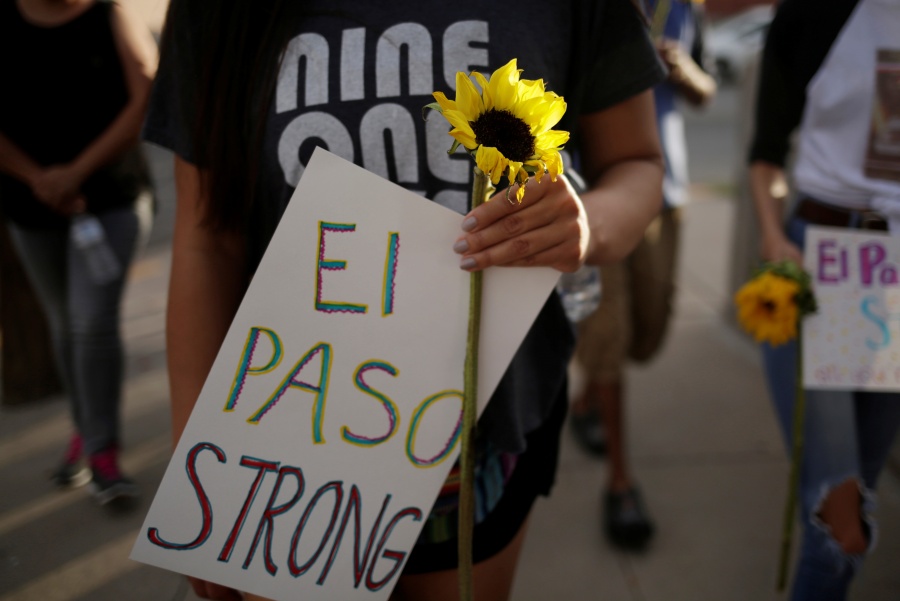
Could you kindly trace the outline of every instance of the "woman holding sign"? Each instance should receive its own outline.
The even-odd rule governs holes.
[[[900,34],[900,5],[888,0],[845,0],[830,3],[827,11],[815,0],[785,0],[772,24],[763,57],[756,118],[756,133],[751,153],[751,183],[762,233],[762,259],[774,261],[788,259],[801,264],[805,229],[809,224],[859,229],[885,229],[900,216],[900,160],[893,156],[894,172],[873,173],[869,140],[877,91],[876,58],[883,49],[896,49]],[[868,392],[860,390],[807,390],[804,456],[799,495],[805,532],[793,587],[793,600],[844,600],[853,577],[877,536],[871,512],[875,486],[900,422],[900,394]],[[796,344],[764,348],[765,365],[775,406],[785,434],[790,438],[796,367]],[[799,127],[798,148],[793,174],[798,196],[785,230],[781,222],[781,208],[772,191],[783,175],[791,133]]]
[[[550,266],[570,273],[586,262],[598,264],[620,260],[632,249],[659,208],[662,170],[650,89],[664,76],[638,10],[626,0],[585,1],[517,3],[512,9],[466,0],[457,3],[403,2],[377,6],[357,1],[199,3],[191,0],[173,0],[163,37],[161,66],[145,130],[147,138],[174,150],[178,200],[168,318],[168,346],[175,438],[181,434],[225,333],[314,147],[319,145],[466,215],[454,247],[463,270],[479,270],[494,266]],[[478,599],[507,599],[530,507],[537,496],[549,493],[555,473],[559,433],[567,403],[565,376],[573,335],[555,294],[544,307],[488,405],[479,423],[479,518],[475,527],[475,586]],[[514,58],[531,78],[544,78],[569,104],[564,128],[572,131],[572,149],[590,186],[579,196],[565,178],[529,183],[522,204],[507,202],[505,188],[496,200],[469,212],[470,163],[448,158],[447,125],[441,118],[421,119],[434,89],[452,93],[456,71],[489,73]],[[394,589],[394,599],[456,599],[455,496],[452,481],[443,491]],[[196,594],[209,599],[239,599],[235,590],[192,578]]]

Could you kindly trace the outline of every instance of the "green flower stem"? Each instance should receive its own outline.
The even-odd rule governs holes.
[[[784,514],[777,590],[780,592],[785,590],[787,582],[790,559],[800,473],[801,469],[804,441],[805,403],[805,394],[803,384],[803,370],[802,323],[798,327],[796,369],[795,396],[792,430],[792,454],[787,498]]]
[[[464,601],[472,601],[474,593],[472,573],[473,566],[474,492],[474,479],[475,457],[474,441],[477,417],[478,359],[480,329],[482,287],[482,270],[470,273],[470,293],[468,330],[464,374],[464,392],[461,442],[458,535],[459,600]],[[487,175],[475,167],[471,201],[472,210],[483,203],[492,189]]]

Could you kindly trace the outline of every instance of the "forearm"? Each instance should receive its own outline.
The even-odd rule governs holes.
[[[86,177],[98,169],[114,160],[120,154],[138,143],[141,129],[153,81],[156,73],[158,60],[155,43],[146,26],[123,6],[116,4],[111,15],[111,28],[128,95],[128,101],[109,126],[82,151],[71,164],[82,177]]]
[[[587,258],[587,263],[599,265],[613,263],[623,259],[637,246],[647,227],[660,211],[662,204],[662,192],[663,167],[660,156],[650,156],[645,158],[627,160],[610,167],[596,182],[591,190],[582,195],[591,232]]]
[[[760,252],[762,260],[771,261],[791,260],[799,264],[803,263],[802,251],[798,246],[789,240],[785,232],[783,223],[784,201],[787,188],[782,167],[772,163],[758,160],[751,163],[750,170],[750,185],[760,230]]]
[[[784,173],[782,168],[774,164],[761,161],[756,161],[751,164],[749,173],[751,192],[761,235],[766,239],[783,235],[783,199],[776,196],[773,192],[776,188],[781,186],[784,179]]]
[[[41,166],[4,135],[0,132],[0,171],[5,173],[21,181],[30,187],[38,177],[41,170]]]
[[[179,439],[214,361],[228,328],[240,302],[242,286],[241,267],[227,259],[228,255],[211,255],[208,251],[188,250],[174,254],[168,302],[166,330],[167,356],[172,409],[173,440]]]
[[[196,169],[179,160],[176,165],[176,182],[178,198],[173,245],[172,267],[169,291],[166,330],[168,367],[172,410],[173,435],[175,442],[179,439],[241,300],[246,282],[246,269],[242,239],[236,235],[213,230],[202,223],[202,204],[199,200],[199,189]]]
[[[71,167],[75,169],[81,179],[85,179],[102,167],[113,161],[124,152],[139,143],[140,133],[147,102],[147,96],[139,98],[133,98],[106,129],[86,147],[71,163]]]
[[[684,98],[691,104],[695,106],[702,106],[710,102],[717,92],[717,86],[715,80],[695,63],[689,56],[685,55],[687,59],[679,63],[678,68],[672,70],[672,80]]]

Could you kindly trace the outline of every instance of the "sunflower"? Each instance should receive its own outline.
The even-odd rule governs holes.
[[[797,336],[800,313],[798,298],[801,292],[801,284],[794,280],[768,271],[764,271],[744,285],[735,295],[735,300],[738,310],[738,319],[743,328],[751,334],[759,342],[767,342],[773,346],[784,344]]]
[[[545,89],[543,80],[522,80],[515,58],[492,74],[489,81],[480,73],[472,72],[481,89],[480,93],[468,75],[458,71],[456,78],[456,98],[452,101],[439,91],[432,94],[438,103],[427,106],[443,114],[452,127],[450,134],[455,140],[450,152],[462,145],[474,156],[477,167],[490,176],[491,182],[496,186],[504,175],[513,183],[520,184],[516,196],[521,203],[528,177],[533,175],[538,182],[546,171],[554,182],[564,170],[559,151],[569,138],[569,132],[551,129],[562,117],[567,107],[563,98]]]

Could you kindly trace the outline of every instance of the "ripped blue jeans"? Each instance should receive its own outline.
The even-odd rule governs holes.
[[[873,547],[878,534],[872,516],[877,478],[884,465],[900,421],[900,393],[806,390],[806,412],[803,461],[798,494],[803,531],[799,560],[794,577],[791,601],[844,601],[852,579],[862,562],[864,556],[846,554],[817,515],[823,501],[834,487],[848,480],[860,482],[863,503],[861,519],[869,539],[869,550]],[[771,394],[787,445],[791,448],[793,411],[795,399],[796,344],[792,342],[775,348],[763,344],[763,358]],[[788,234],[793,241],[803,247],[806,222],[794,217],[788,224]]]

